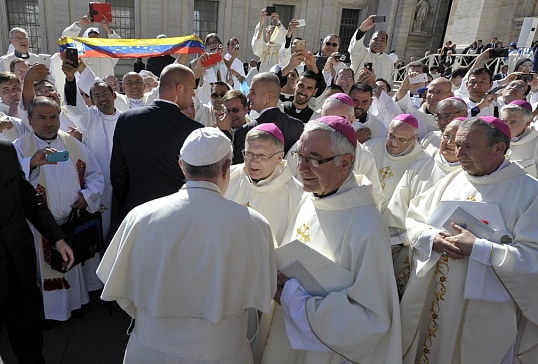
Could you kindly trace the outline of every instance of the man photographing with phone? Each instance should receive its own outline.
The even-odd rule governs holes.
[[[382,30],[378,30],[373,33],[367,49],[362,43],[362,39],[366,33],[376,25],[376,21],[381,22],[385,22],[385,17],[371,15],[360,26],[352,37],[348,50],[351,57],[351,67],[357,75],[362,68],[365,62],[370,62],[377,77],[389,80],[391,79],[391,73],[394,67],[392,59],[387,54],[383,53],[388,43],[388,36],[386,32]]]

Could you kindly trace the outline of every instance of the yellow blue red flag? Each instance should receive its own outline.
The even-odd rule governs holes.
[[[201,39],[194,35],[188,36],[155,39],[120,39],[98,38],[66,37],[61,38],[57,41],[60,48],[60,53],[64,54],[66,47],[71,47],[78,48],[79,58],[142,58],[173,54],[195,54],[204,52],[203,43]]]

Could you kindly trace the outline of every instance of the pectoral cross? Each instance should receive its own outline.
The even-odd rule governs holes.
[[[298,240],[304,243],[306,243],[310,242],[310,233],[309,226],[308,222],[304,224],[301,227],[296,229],[297,234],[296,236]]]
[[[244,206],[248,207],[252,207],[251,206],[249,202],[248,200],[244,205]]]
[[[470,197],[466,198],[466,200],[476,202],[476,200],[475,195],[471,195]]]
[[[105,211],[109,209],[104,205],[101,203],[98,210],[101,214],[104,214]]]
[[[394,176],[393,174],[390,166],[388,166],[383,168],[379,170],[380,176],[380,180],[382,187],[383,191],[385,187],[385,183],[384,180]]]

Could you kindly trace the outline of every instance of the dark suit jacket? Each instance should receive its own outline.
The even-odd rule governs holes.
[[[6,268],[13,265],[19,279],[17,283],[28,288],[35,287],[37,283],[36,268],[36,254],[33,237],[26,220],[27,218],[47,240],[54,243],[59,240],[66,238],[61,229],[56,223],[44,200],[25,178],[20,166],[14,146],[8,141],[0,140],[0,158],[1,162],[0,173],[0,308],[5,297],[8,285],[6,273]]]
[[[148,201],[177,192],[184,182],[184,176],[178,164],[180,151],[185,140],[191,132],[204,126],[182,114],[177,106],[163,101],[156,101],[151,105],[130,110],[120,115],[117,122],[113,139],[113,146],[111,160],[111,180],[115,196],[119,209],[121,219],[133,208]]]
[[[245,145],[246,134],[258,124],[269,123],[273,123],[277,125],[283,133],[284,139],[284,149],[285,153],[297,142],[304,129],[303,123],[298,119],[292,117],[281,111],[276,107],[266,111],[257,119],[246,124],[240,129],[236,130],[234,136],[233,147],[234,153],[233,164],[239,164],[245,162],[241,153]]]

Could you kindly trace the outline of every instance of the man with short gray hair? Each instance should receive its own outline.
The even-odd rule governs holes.
[[[339,289],[329,290],[325,296],[314,295],[306,291],[298,280],[279,274],[279,286],[274,300],[282,306],[276,308],[262,363],[277,363],[282,364],[359,362],[372,363],[396,363],[401,361],[401,336],[398,299],[393,276],[388,231],[367,186],[359,186],[352,171],[357,141],[354,130],[346,119],[338,116],[325,116],[308,123],[298,143],[296,153],[305,194],[290,224],[280,247],[285,249],[288,244],[306,245],[351,273],[350,283]],[[328,283],[335,278],[326,271],[316,278]],[[289,251],[285,260],[300,259]]]
[[[9,40],[11,44],[14,48],[14,51],[5,55],[0,58],[0,71],[10,71],[10,63],[17,58],[25,60],[32,64],[39,62],[39,58],[37,54],[29,52],[29,39],[28,34],[26,30],[21,28],[12,28],[9,33]],[[47,67],[50,65],[46,65]]]
[[[97,272],[105,284],[101,299],[117,302],[137,322],[127,345],[124,361],[130,363],[194,362],[199,363],[252,363],[252,356],[246,334],[248,308],[270,313],[271,299],[276,289],[276,270],[274,252],[274,240],[268,221],[254,210],[225,199],[222,194],[226,192],[229,183],[232,152],[230,140],[218,129],[206,127],[193,131],[187,138],[180,152],[180,165],[187,182],[177,193],[143,204],[132,210],[123,222],[105,254]]]
[[[401,301],[404,364],[427,362],[441,364],[458,362],[473,363],[534,363],[538,355],[538,330],[536,324],[538,315],[536,282],[538,277],[538,234],[536,220],[538,213],[538,182],[518,165],[505,159],[505,154],[511,143],[510,128],[501,120],[492,116],[472,117],[460,124],[455,139],[456,154],[463,170],[451,173],[425,192],[411,201],[406,221],[413,268]],[[455,208],[462,208],[472,215],[474,219],[457,212]]]

